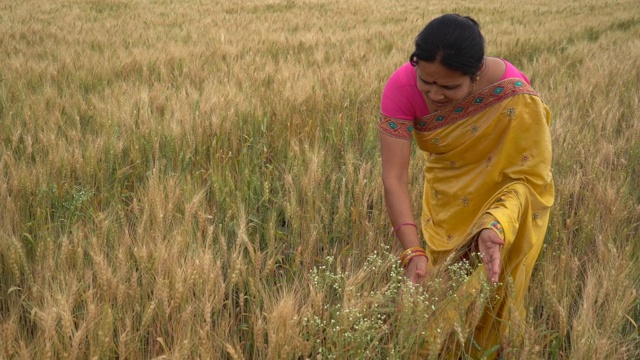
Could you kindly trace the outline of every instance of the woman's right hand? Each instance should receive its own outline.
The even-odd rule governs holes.
[[[406,275],[411,282],[415,284],[419,283],[426,275],[426,272],[428,260],[426,256],[417,256],[412,258],[406,268]]]

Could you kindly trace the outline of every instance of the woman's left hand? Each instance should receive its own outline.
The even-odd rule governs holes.
[[[480,253],[482,254],[483,262],[486,268],[488,278],[493,284],[497,283],[500,275],[501,257],[500,251],[505,242],[500,238],[496,232],[490,229],[483,229],[478,236],[478,245]]]

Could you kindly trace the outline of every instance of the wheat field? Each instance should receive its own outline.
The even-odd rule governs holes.
[[[487,55],[504,57],[525,72],[552,111],[556,199],[545,244],[528,292],[525,344],[505,354],[506,359],[640,359],[640,0],[594,0],[505,2],[385,0],[212,0],[3,0],[0,4],[0,359],[407,359],[425,339],[424,326],[438,316],[432,305],[451,292],[447,284],[415,289],[405,283],[397,258],[400,248],[392,237],[383,201],[376,123],[381,90],[388,76],[408,59],[416,35],[431,18],[450,11],[475,17],[480,23],[487,42]],[[422,157],[416,149],[411,168],[411,192],[418,210],[422,187]],[[451,270],[464,280],[464,269]]]

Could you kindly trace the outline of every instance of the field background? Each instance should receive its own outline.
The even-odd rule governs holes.
[[[0,1],[0,355],[0,359],[151,358],[294,359],[315,358],[405,359],[419,346],[423,325],[438,314],[428,312],[429,295],[422,294],[400,314],[395,307],[403,279],[394,259],[400,249],[391,237],[382,195],[376,124],[381,89],[388,76],[409,58],[413,39],[429,19],[448,11],[471,15],[480,22],[487,41],[487,55],[504,57],[526,72],[553,112],[554,171],[557,195],[545,246],[527,296],[527,329],[524,347],[512,350],[512,358],[551,359],[638,359],[640,348],[640,1],[436,1],[348,0],[340,1],[66,0]],[[421,195],[421,154],[414,154],[411,191],[418,205]]]

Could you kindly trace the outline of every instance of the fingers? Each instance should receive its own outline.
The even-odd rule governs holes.
[[[420,282],[426,275],[426,267],[427,261],[426,257],[416,257],[410,262],[407,268],[407,276],[411,282],[416,283]]]
[[[410,275],[409,274],[409,278],[410,282],[416,284],[418,281],[418,279],[415,273]]]
[[[408,273],[408,277],[411,282],[415,284],[416,284],[425,276],[420,274],[416,271],[411,271],[413,272]]]
[[[489,278],[492,283],[496,283],[499,281],[500,267],[500,258],[498,257],[493,260],[493,261],[491,265],[491,275]]]
[[[504,242],[492,229],[485,229],[480,234],[478,238],[478,244],[481,255],[482,253],[483,262],[485,266],[488,278],[491,283],[497,283],[499,279],[501,263],[501,252]]]
[[[488,253],[483,254],[483,261],[487,272],[487,276],[491,283],[497,283],[499,279],[500,271],[500,267],[501,263],[500,254],[497,247],[493,247],[493,249],[489,249]]]
[[[425,276],[425,272],[422,270],[420,270],[415,267],[410,267],[412,268],[407,269],[407,274],[409,279],[413,284],[417,283]]]

